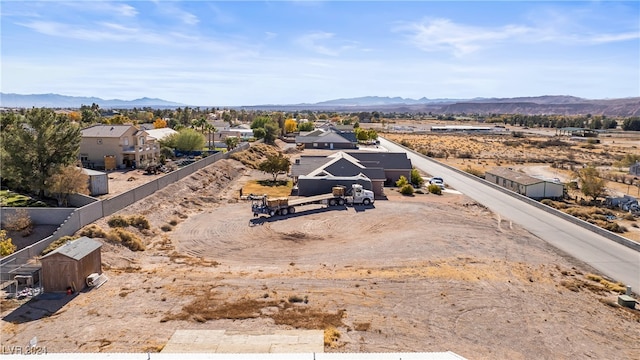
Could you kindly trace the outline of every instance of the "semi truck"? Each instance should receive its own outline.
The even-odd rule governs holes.
[[[281,215],[286,215],[295,213],[296,207],[311,204],[325,204],[331,207],[338,206],[361,204],[366,206],[374,203],[374,192],[365,189],[359,184],[352,184],[350,191],[347,193],[346,187],[342,186],[334,186],[331,193],[293,199],[285,198],[269,198],[265,195],[258,196],[250,195],[249,197],[252,201],[252,209],[254,217],[260,214],[266,214],[270,216]]]

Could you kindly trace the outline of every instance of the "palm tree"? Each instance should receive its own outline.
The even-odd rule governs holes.
[[[213,125],[207,122],[206,122],[203,128],[203,129],[207,131],[207,135],[208,145],[211,150],[212,145],[214,145],[213,147],[215,147],[214,143],[215,143],[215,133],[217,130]],[[213,140],[212,138],[211,134],[214,134]]]

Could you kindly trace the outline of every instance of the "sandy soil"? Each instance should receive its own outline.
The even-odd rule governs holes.
[[[640,312],[615,305],[616,294],[585,278],[592,269],[552,248],[544,242],[460,194],[402,196],[391,188],[385,191],[390,200],[378,201],[370,208],[325,209],[315,205],[286,218],[253,219],[248,203],[237,200],[238,191],[247,180],[266,176],[231,160],[223,160],[119,212],[123,215],[143,214],[153,227],[139,234],[148,250],[135,253],[119,245],[105,243],[102,253],[103,267],[110,280],[100,288],[70,296],[39,298],[25,304],[11,300],[2,302],[2,346],[25,345],[34,335],[49,352],[128,352],[159,351],[177,329],[261,330],[303,328],[324,329],[336,327],[340,334],[339,340],[326,345],[326,351],[350,352],[427,351],[450,350],[469,358],[553,358],[637,358],[640,351]],[[159,228],[175,221],[176,225],[166,232]],[[109,230],[105,218],[96,224]]]

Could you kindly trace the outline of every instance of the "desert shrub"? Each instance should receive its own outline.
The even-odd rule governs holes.
[[[173,230],[172,226],[168,224],[165,224],[161,226],[161,230],[165,232],[168,232]]]
[[[623,233],[627,231],[626,227],[623,226],[615,222],[608,222],[604,224],[602,224],[602,226],[603,228],[610,231],[617,233]]]
[[[413,195],[414,191],[414,189],[412,185],[410,184],[405,184],[399,189],[400,193],[404,195]]]
[[[408,184],[410,184],[405,176],[400,176],[400,178],[395,183],[397,187],[402,187]]]
[[[304,298],[301,297],[296,295],[293,295],[289,297],[288,300],[290,303],[300,303],[304,301]]]
[[[139,229],[140,230],[146,229],[150,229],[150,225],[149,222],[144,216],[140,215],[129,216],[128,221],[129,225],[133,226]]]
[[[427,189],[428,189],[429,192],[433,194],[440,195],[442,194],[442,190],[440,186],[436,184],[430,184]]]
[[[626,213],[622,218],[625,220],[631,221],[635,221],[635,218],[632,213]]]
[[[172,226],[176,226],[178,224],[178,220],[174,219],[173,219],[169,221],[169,224]]]
[[[404,139],[400,141],[400,145],[405,146],[403,147],[411,148],[411,144],[406,140]]]
[[[473,158],[473,154],[472,156],[471,152],[466,151],[464,152],[459,152],[457,155],[458,158],[463,159],[471,159]]]
[[[584,144],[580,145],[580,148],[587,149],[595,149],[595,145],[591,143],[586,143],[588,144]]]
[[[474,168],[469,165],[464,170],[464,171],[472,175],[482,178],[486,177],[485,176],[484,172],[482,170]]]
[[[107,234],[106,239],[114,243],[121,244],[133,251],[144,251],[145,247],[141,240],[134,234],[128,231],[122,229],[116,228]]]
[[[337,342],[340,338],[341,335],[339,331],[334,327],[330,327],[324,330],[324,345],[326,346],[335,347]]]
[[[550,199],[542,199],[540,202],[545,205],[552,207],[554,207],[555,209],[554,202],[554,201]]]
[[[33,223],[26,209],[19,209],[14,213],[6,216],[6,222],[4,226],[5,229],[8,230],[20,232],[24,236],[29,236],[33,231]]]
[[[0,230],[0,256],[6,256],[11,254],[14,253],[17,248],[13,243],[11,238],[7,237],[6,231],[4,230]]]
[[[108,221],[108,225],[113,228],[116,227],[125,227],[129,226],[129,222],[128,221],[125,217],[118,215],[111,217]]]
[[[106,238],[107,235],[105,231],[100,227],[94,224],[90,224],[92,225],[87,226],[81,230],[80,235],[92,238]]]
[[[53,242],[42,251],[41,255],[43,256],[55,250],[66,243],[70,241],[73,241],[77,239],[77,238],[70,236],[63,236]]]
[[[522,132],[518,131],[514,131],[511,133],[512,137],[517,138],[524,138],[525,136],[526,135]]]

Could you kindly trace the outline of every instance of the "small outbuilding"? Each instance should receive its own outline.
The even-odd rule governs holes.
[[[547,198],[558,199],[564,197],[564,184],[557,181],[551,181],[534,177],[506,168],[498,167],[485,172],[485,179],[488,181],[530,198],[538,200]]]
[[[83,168],[82,171],[85,174],[89,176],[89,192],[91,196],[103,195],[109,193],[108,184],[108,174],[106,173],[94,170]]]
[[[101,243],[93,239],[86,237],[82,237],[74,241],[70,241],[44,256],[40,259],[42,266],[42,283],[44,292],[62,292],[66,291],[70,288],[75,291],[79,291],[83,289],[87,286],[86,281],[87,277],[94,273],[101,274]]]

